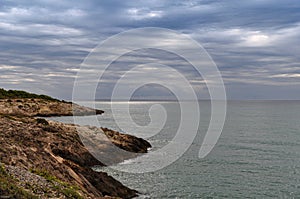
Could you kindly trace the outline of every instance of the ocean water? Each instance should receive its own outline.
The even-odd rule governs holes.
[[[155,172],[141,174],[121,172],[108,167],[95,169],[107,172],[127,186],[137,190],[141,193],[139,198],[300,198],[300,101],[229,101],[227,107],[227,118],[221,136],[217,144],[209,155],[202,159],[198,159],[198,152],[210,121],[210,101],[200,101],[200,108],[201,114],[200,125],[197,136],[188,151],[174,163],[163,169]],[[151,128],[143,131],[136,132],[136,128],[128,123],[127,118],[123,118],[128,124],[127,129],[129,133],[141,137],[150,137],[146,138],[153,146],[152,150],[156,150],[168,144],[176,134],[180,121],[180,111],[178,103],[174,102],[129,102],[130,112],[133,121],[140,125],[146,125],[150,123],[149,108],[153,105],[159,103],[164,107],[168,115],[166,123],[162,130],[152,136]],[[80,124],[98,125],[122,131],[115,122],[111,110],[111,103],[105,102],[97,102],[97,107],[105,111],[104,115],[97,116],[99,124],[91,124],[89,116],[81,120]],[[67,123],[73,121],[71,117],[52,118]],[[130,166],[130,161],[125,161],[126,166]],[[126,125],[125,121],[122,125]]]

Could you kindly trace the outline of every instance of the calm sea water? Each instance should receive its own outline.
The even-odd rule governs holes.
[[[232,101],[228,102],[226,122],[219,141],[211,153],[203,159],[198,159],[198,152],[209,123],[210,115],[210,102],[201,100],[200,105],[201,114],[200,127],[196,138],[190,148],[179,160],[167,167],[157,172],[138,174],[125,173],[108,168],[98,168],[98,170],[105,171],[129,187],[138,190],[141,194],[139,198],[300,198],[300,101]],[[134,121],[140,125],[147,125],[150,120],[148,113],[149,108],[154,104],[159,103],[164,106],[168,114],[168,119],[163,129],[154,136],[148,139],[153,146],[153,150],[162,147],[170,142],[176,131],[180,122],[180,110],[178,104],[174,102],[130,102],[130,113]],[[98,117],[99,125],[122,131],[115,123],[112,116],[111,104],[106,102],[97,102],[97,108],[105,110],[105,114]],[[151,132],[136,132],[129,124],[130,134],[142,137]],[[64,122],[72,122],[72,118],[68,117],[52,118]],[[90,124],[90,117],[85,117],[80,124]],[[130,165],[130,161],[125,163]]]

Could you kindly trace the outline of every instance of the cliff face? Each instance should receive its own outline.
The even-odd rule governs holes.
[[[111,142],[125,150],[137,153],[144,153],[151,145],[146,141],[133,136],[119,133],[105,128],[87,127],[83,127],[35,118],[5,115],[0,115],[0,162],[5,165],[3,170],[17,182],[16,184],[29,193],[39,197],[45,196],[61,198],[100,198],[106,196],[111,196],[125,198],[131,198],[136,196],[137,192],[124,186],[119,182],[114,179],[103,172],[95,172],[89,167],[95,165],[105,165],[92,156],[82,143],[78,135],[77,128],[90,134],[85,135],[86,139],[97,141],[97,150],[103,155],[107,157],[113,157],[113,163],[122,161],[129,158],[133,157],[132,153],[125,154],[112,154]],[[46,183],[45,187],[40,187],[30,181],[22,185],[22,182],[28,178],[16,174],[16,170],[32,178],[43,178]],[[107,134],[109,139],[100,140],[100,145],[95,137],[99,139]],[[38,187],[33,190],[32,187]]]
[[[105,113],[101,110],[95,110],[87,107],[83,107],[73,103],[55,100],[51,100],[35,98],[26,98],[20,99],[0,99],[0,114],[10,115],[31,116],[29,117],[36,116],[43,116],[47,117],[52,116],[68,116],[77,115],[82,116],[87,115],[100,114]]]
[[[103,166],[120,162],[146,152],[151,145],[145,140],[130,135],[124,134],[105,128],[100,128],[85,126],[79,126],[51,121],[40,118],[35,118],[35,116],[62,116],[102,114],[103,111],[80,106],[72,103],[57,100],[48,96],[32,94],[22,91],[7,91],[0,88],[0,196],[7,198],[110,198],[131,198],[137,196],[137,192],[124,186],[116,180],[103,172],[96,172],[89,167],[96,165]],[[87,150],[86,145],[92,151],[93,155]],[[101,162],[93,156],[100,157]],[[82,139],[85,144],[83,146]]]

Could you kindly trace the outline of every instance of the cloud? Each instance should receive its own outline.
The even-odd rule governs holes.
[[[298,84],[298,74],[300,74],[299,57],[300,36],[300,3],[296,0],[278,1],[272,0],[256,1],[245,1],[231,0],[227,1],[211,0],[194,0],[180,1],[165,0],[143,1],[90,0],[84,1],[60,1],[40,0],[26,1],[18,0],[12,1],[6,0],[1,2],[0,9],[0,70],[1,76],[0,87],[27,89],[39,92],[46,92],[61,98],[70,98],[74,76],[83,60],[95,46],[108,37],[123,31],[133,28],[152,26],[168,28],[181,32],[191,37],[203,45],[218,65],[229,91],[229,98],[268,97],[264,95],[249,94],[246,92],[261,92],[268,88],[273,92],[277,87],[284,91],[287,99],[290,90],[292,98],[300,98],[300,94],[295,96],[296,87],[290,86]],[[139,58],[129,55],[119,63],[114,65],[115,69],[111,79],[118,78],[122,71],[126,70],[125,64],[130,67],[142,60],[153,61],[160,58],[164,64],[172,64],[176,69],[189,77],[193,84],[202,86],[202,80],[197,78],[193,71],[179,60],[158,51],[151,54],[140,51]],[[268,92],[270,96],[276,98],[276,94]],[[180,45],[173,43],[166,43],[166,45]],[[258,89],[261,85],[265,89]],[[61,90],[66,90],[71,92],[62,92]],[[57,89],[58,84],[61,91]]]
[[[140,9],[136,8],[131,8],[127,11],[128,13],[130,18],[132,18],[136,20],[141,20],[151,18],[161,18],[163,14],[163,12],[161,11],[152,11],[144,8]]]
[[[293,74],[280,74],[269,76],[272,78],[300,78],[300,74],[299,73],[295,73]],[[299,82],[296,83],[299,83],[300,84]]]

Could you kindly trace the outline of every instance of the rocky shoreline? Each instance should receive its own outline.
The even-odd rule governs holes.
[[[42,99],[0,99],[0,106],[0,196],[8,198],[132,198],[138,195],[137,191],[131,189],[126,187],[106,173],[93,171],[90,167],[97,165],[104,166],[108,162],[103,163],[96,159],[86,148],[83,144],[78,134],[78,129],[84,132],[88,132],[84,137],[95,144],[97,150],[102,156],[111,157],[111,163],[117,163],[135,156],[140,153],[146,153],[148,148],[151,147],[150,143],[140,138],[133,136],[117,132],[106,128],[100,128],[85,126],[79,126],[70,124],[66,124],[33,117],[41,115],[46,116],[56,115],[56,116],[72,114],[72,104],[67,102],[53,101]],[[80,115],[87,115],[95,112],[95,110],[78,106]],[[111,148],[116,146],[125,151],[134,153],[123,153],[116,152]],[[103,113],[99,109],[97,113]],[[109,139],[102,139],[103,136]]]
[[[38,116],[42,117],[61,116],[82,116],[98,114],[103,114],[105,111],[80,106],[71,102],[68,102],[56,100],[37,99],[29,98],[17,98],[13,99],[0,99],[0,114],[10,115],[17,116],[26,116],[31,117]]]

